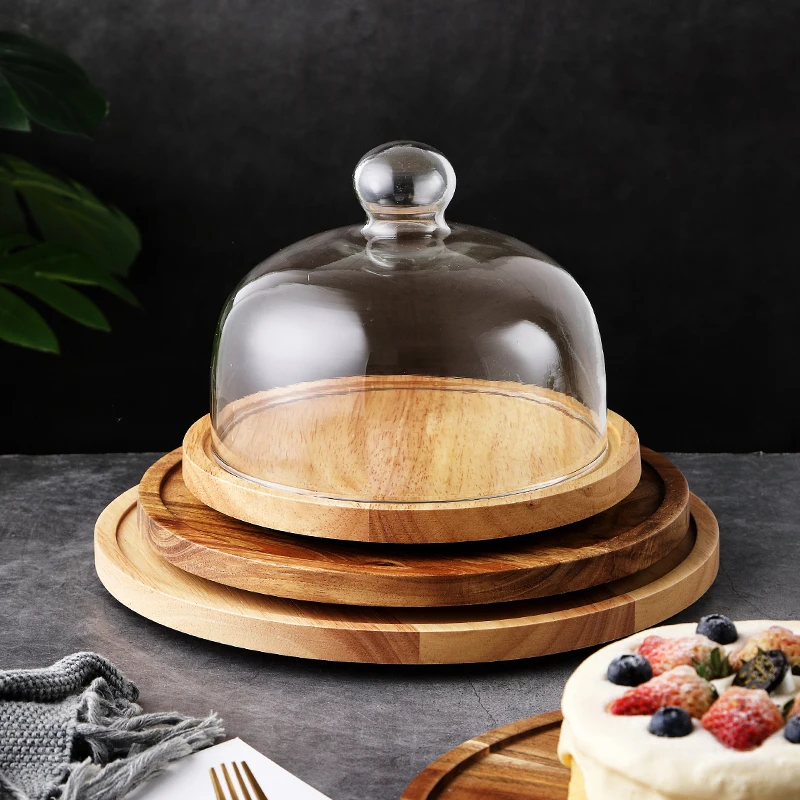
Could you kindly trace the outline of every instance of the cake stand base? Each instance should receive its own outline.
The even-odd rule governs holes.
[[[307,658],[348,662],[400,664],[434,664],[500,661],[550,654],[595,645],[626,636],[667,619],[697,600],[712,584],[718,569],[718,526],[712,511],[694,495],[690,501],[691,520],[687,534],[672,552],[648,568],[627,577],[589,589],[553,597],[507,603],[440,608],[374,608],[316,603],[279,598],[229,587],[183,571],[157,555],[136,523],[137,489],[132,488],[110,504],[99,517],[95,532],[96,572],[109,592],[126,606],[145,617],[173,629],[205,639],[252,650]]]

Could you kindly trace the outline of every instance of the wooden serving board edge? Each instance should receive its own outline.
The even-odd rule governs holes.
[[[415,547],[418,554],[424,553],[424,546],[394,546],[394,553],[386,554],[382,545],[356,544],[369,550],[371,558],[314,561],[267,552],[263,559],[244,553],[241,539],[234,528],[232,548],[225,536],[226,517],[199,504],[173,511],[162,497],[162,485],[181,468],[181,449],[165,455],[146,471],[139,486],[138,521],[143,533],[160,556],[179,568],[208,579],[245,590],[306,601],[351,605],[436,607],[516,601],[580,590],[634,573],[660,560],[677,545],[689,528],[689,488],[683,474],[668,459],[646,448],[641,448],[641,458],[663,483],[661,505],[645,520],[596,546],[596,553],[590,556],[584,547],[566,557],[560,544],[555,547],[552,563],[535,563],[528,567],[512,562],[486,569],[485,575],[476,570],[461,573],[430,568],[426,561],[415,571],[396,551],[401,548]],[[199,510],[211,513],[220,526],[203,542],[204,533],[195,530],[192,523]],[[314,547],[313,540],[297,537],[305,548]],[[528,552],[537,533],[524,538]],[[458,562],[472,559],[470,554],[458,553]],[[256,530],[244,534],[257,543]],[[516,551],[506,548],[502,552],[512,557]],[[480,562],[482,552],[479,548],[473,555]],[[231,519],[234,526],[243,524]]]
[[[400,800],[436,800],[453,780],[461,773],[490,753],[509,745],[516,739],[529,735],[539,729],[562,725],[563,717],[561,711],[552,711],[503,726],[468,740],[442,756],[420,772],[405,789]],[[566,773],[568,778],[569,769],[564,767]],[[541,800],[532,796],[530,800]],[[558,756],[553,752],[554,760]]]
[[[626,636],[669,618],[699,598],[713,582],[718,566],[718,529],[712,512],[692,495],[692,512],[697,524],[697,537],[691,553],[676,567],[650,584],[637,586],[633,577],[614,582],[595,595],[592,604],[560,608],[535,601],[475,607],[472,618],[464,619],[459,609],[375,609],[324,605],[272,598],[226,587],[186,573],[160,559],[143,539],[135,547],[147,547],[147,556],[162,574],[160,586],[129,562],[117,543],[117,526],[136,509],[136,488],[121,495],[99,516],[95,531],[95,564],[101,581],[115,598],[142,616],[190,635],[248,649],[300,657],[347,662],[401,664],[449,664],[510,660],[550,654],[603,643]],[[526,603],[534,603],[538,613],[525,613]],[[137,531],[135,518],[128,523]]]
[[[631,492],[640,480],[641,468],[638,437],[632,425],[610,410],[607,427],[608,446],[605,456],[596,468],[569,480],[536,491],[483,500],[440,503],[367,503],[337,500],[269,488],[230,473],[218,463],[212,452],[210,415],[201,418],[188,430],[183,443],[183,474],[187,488],[203,503],[226,515],[261,526],[316,537],[367,542],[421,543],[475,541],[520,535],[562,526],[591,516],[612,506]]]

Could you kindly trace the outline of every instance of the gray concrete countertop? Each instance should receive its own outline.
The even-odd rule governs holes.
[[[395,800],[417,772],[441,754],[471,736],[527,716],[557,708],[565,679],[589,651],[498,665],[407,668],[328,664],[246,652],[188,637],[140,618],[107,595],[93,568],[92,539],[95,517],[116,495],[136,484],[155,454],[0,457],[0,668],[47,665],[69,652],[94,649],[114,661],[141,688],[141,701],[147,710],[174,710],[204,716],[211,708],[222,713],[229,735],[240,737],[335,800]],[[689,621],[716,610],[737,619],[800,619],[799,553],[800,455],[677,455],[672,458],[684,471],[692,489],[717,513],[722,533],[722,569],[709,594],[673,621]]]

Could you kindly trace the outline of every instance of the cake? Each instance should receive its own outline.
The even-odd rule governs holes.
[[[600,649],[581,664],[566,684],[562,700],[563,722],[557,751],[561,762],[572,769],[568,800],[800,800],[800,622],[747,621],[734,623],[721,615],[712,615],[695,624],[680,624],[650,629]]]

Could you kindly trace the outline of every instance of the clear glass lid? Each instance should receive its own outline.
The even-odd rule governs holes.
[[[514,495],[552,485],[592,468],[606,448],[606,388],[602,346],[592,307],[576,281],[550,258],[516,239],[473,226],[445,223],[444,212],[455,191],[455,172],[445,157],[433,148],[414,142],[392,142],[368,152],[355,168],[354,185],[368,222],[318,234],[277,252],[252,270],[230,296],[219,321],[212,367],[212,440],[216,458],[230,473],[279,490],[342,500],[389,503],[447,503]]]

